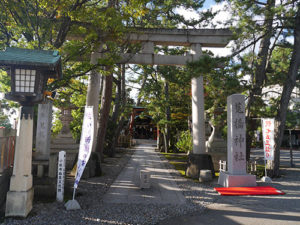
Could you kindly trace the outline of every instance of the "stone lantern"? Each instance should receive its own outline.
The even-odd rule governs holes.
[[[33,110],[34,104],[42,102],[45,96],[44,94],[47,81],[50,78],[59,78],[62,76],[61,65],[61,58],[57,51],[52,51],[34,50],[15,48],[8,48],[4,51],[0,52],[0,67],[7,71],[11,78],[11,91],[5,95],[6,99],[19,102],[21,106],[18,131],[17,132],[15,155],[13,173],[11,178],[9,191],[7,194],[5,217],[11,216],[26,217],[32,209],[32,203],[34,194],[32,182],[32,176],[31,172],[32,162]]]

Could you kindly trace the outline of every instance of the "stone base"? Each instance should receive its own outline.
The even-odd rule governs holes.
[[[17,175],[19,176],[13,175],[11,176],[10,185],[10,191],[17,192],[23,192],[23,190],[30,190],[28,189],[32,188],[33,180],[33,178],[31,174],[29,175],[25,176]]]
[[[233,175],[226,173],[228,172],[222,172],[221,170],[220,175],[217,183],[225,187],[250,187],[257,186],[256,181],[256,177],[257,176],[248,174],[240,175]]]
[[[34,177],[33,183],[34,191],[34,197],[40,201],[54,201],[56,198],[56,185],[57,179],[55,178],[44,177],[40,178],[38,177]]]
[[[32,188],[27,191],[18,192],[12,191],[7,192],[6,209],[5,216],[8,217],[27,217],[32,208],[32,205],[34,193],[34,189]]]
[[[190,177],[194,179],[199,179],[199,174],[200,170],[211,170],[212,175],[214,178],[215,174],[211,156],[208,154],[195,154],[191,153],[193,154],[189,154],[188,158],[188,162],[186,172],[186,176]]]

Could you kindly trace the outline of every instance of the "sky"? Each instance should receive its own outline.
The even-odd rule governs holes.
[[[228,11],[223,11],[224,7],[228,3],[224,2],[218,4],[214,2],[216,1],[210,0],[206,1],[205,1],[204,5],[202,9],[202,10],[206,10],[210,8],[212,8],[213,12],[220,11],[216,16],[211,22],[214,24],[217,24],[218,21],[224,21],[230,18],[230,15]],[[231,54],[231,47],[230,47],[232,43],[229,43],[227,47],[225,48],[203,48],[203,50],[208,50],[212,51],[215,55],[216,56],[222,57],[227,56]],[[191,10],[187,10],[182,7],[176,10],[181,15],[182,15],[187,19],[195,19],[199,18],[197,12]],[[220,25],[216,25],[216,27],[214,28],[224,28],[224,27]],[[213,28],[211,27],[206,27],[209,28]]]

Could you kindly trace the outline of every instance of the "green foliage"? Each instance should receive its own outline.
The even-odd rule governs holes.
[[[257,177],[262,178],[264,175],[265,177],[265,165],[257,165],[256,171],[255,174]]]
[[[76,107],[76,108],[72,110],[71,115],[72,113],[73,120],[70,125],[71,131],[73,136],[75,140],[79,141],[81,136],[82,124],[83,124],[84,108],[86,101],[86,87],[82,82],[78,81],[74,81],[74,85],[79,89],[74,90],[74,88],[69,90],[73,93],[71,96],[70,101],[71,105],[77,106]]]
[[[0,127],[5,127],[6,129],[10,129],[12,128],[12,124],[10,122],[9,118],[9,114],[10,112],[14,112],[15,111],[10,111],[9,113],[10,104],[4,99],[0,99]],[[4,109],[7,110],[5,113]]]
[[[197,77],[211,74],[212,70],[218,67],[218,63],[222,63],[223,59],[215,58],[214,58],[207,54],[202,55],[197,61],[191,62],[187,64],[189,75],[190,73],[190,78],[195,77]]]
[[[52,126],[51,130],[52,132],[52,136],[54,137],[59,134],[59,133],[61,130],[63,126],[61,120],[59,119],[60,117],[60,109],[58,112],[57,110],[54,114],[54,118],[55,118],[53,123]]]
[[[7,129],[11,129],[12,127],[12,126],[9,120],[8,116],[1,112],[0,113],[0,127],[5,127]]]
[[[192,150],[192,136],[190,131],[188,130],[184,131],[183,130],[180,134],[180,135],[179,139],[175,145],[179,151],[186,152],[191,152]]]
[[[73,120],[70,125],[70,128],[72,132],[73,137],[76,141],[80,141],[82,127],[83,121],[84,112],[84,108],[79,108],[75,110],[74,111],[73,109],[71,114],[73,118]]]
[[[299,103],[295,103],[294,109],[292,110],[288,110],[287,114],[286,123],[286,128],[289,129],[293,129],[300,126],[300,105]]]
[[[9,77],[6,71],[0,69],[0,79],[1,83],[0,88],[0,92],[1,92],[5,93],[10,91],[10,75]]]

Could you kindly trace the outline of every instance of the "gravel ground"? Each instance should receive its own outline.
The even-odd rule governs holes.
[[[187,204],[175,206],[167,204],[152,205],[138,204],[103,204],[101,199],[130,158],[134,150],[126,150],[125,152],[117,154],[116,158],[107,158],[103,166],[104,175],[100,177],[92,178],[85,180],[81,180],[77,193],[79,194],[76,198],[81,206],[82,210],[70,211],[66,211],[63,204],[58,202],[48,203],[35,203],[32,211],[26,219],[19,219],[8,218],[1,224],[18,225],[35,224],[40,225],[63,224],[67,225],[78,224],[142,224],[155,224],[164,219],[187,214],[198,213],[204,210],[206,205],[214,202],[220,197],[213,189],[217,182],[216,178],[212,183],[202,184],[182,177],[165,158],[161,156],[162,162],[177,182],[187,200]]]
[[[26,225],[40,225],[63,224],[67,225],[78,224],[116,224],[114,225],[136,224],[145,225],[156,224],[169,218],[185,215],[198,215],[202,213],[209,204],[222,202],[222,196],[219,196],[213,189],[217,184],[217,179],[209,183],[201,183],[182,177],[166,159],[161,155],[162,162],[169,171],[181,189],[187,201],[185,205],[152,204],[148,205],[144,204],[104,204],[102,201],[103,196],[126,164],[135,150],[131,149],[121,149],[114,158],[107,158],[102,166],[104,172],[103,176],[85,180],[81,180],[77,193],[79,195],[76,197],[83,210],[70,211],[66,211],[63,203],[54,202],[50,203],[41,203],[35,202],[33,209],[29,216],[25,219],[18,219],[8,218],[1,224],[15,225],[19,224]],[[298,176],[300,170],[287,168],[282,170],[282,177],[273,181],[272,186],[273,186],[289,193],[289,199],[288,204],[293,204],[297,205],[298,192],[300,176]],[[244,201],[251,197],[245,196],[240,198]],[[295,195],[290,194],[295,192]]]

